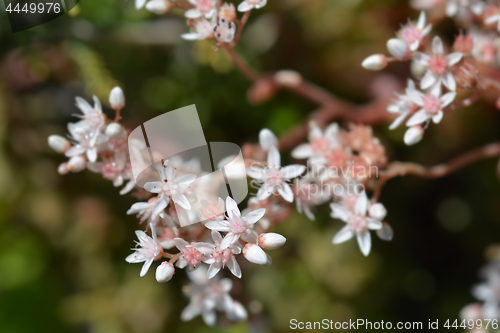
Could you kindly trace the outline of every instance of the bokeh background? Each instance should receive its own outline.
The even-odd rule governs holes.
[[[354,241],[334,246],[330,240],[344,223],[330,219],[328,206],[319,209],[315,223],[296,213],[276,229],[289,239],[284,247],[272,252],[274,264],[269,269],[243,262],[243,287],[234,287],[232,296],[242,301],[250,313],[250,320],[233,326],[223,319],[217,328],[207,328],[199,317],[187,324],[179,320],[180,311],[188,304],[181,291],[188,278],[180,270],[171,282],[159,285],[152,274],[139,278],[140,265],[128,265],[123,258],[130,253],[138,220],[124,213],[135,200],[131,195],[120,196],[110,182],[91,172],[61,176],[55,171],[64,158],[50,151],[46,138],[53,133],[65,135],[67,122],[75,120],[74,96],[99,96],[111,116],[107,98],[110,89],[117,84],[125,90],[127,105],[123,113],[124,123],[132,128],[157,115],[187,105],[196,104],[208,141],[227,141],[241,144],[257,140],[258,131],[266,126],[280,136],[304,120],[316,107],[284,91],[262,105],[251,105],[246,98],[249,84],[221,52],[214,52],[209,42],[185,42],[178,36],[187,29],[184,19],[174,12],[158,18],[144,10],[136,11],[132,2],[117,0],[84,0],[67,15],[28,31],[12,34],[2,2],[0,12],[0,333],[63,332],[119,333],[190,332],[288,332],[290,319],[312,321],[327,318],[337,321],[361,318],[373,321],[419,321],[456,319],[461,308],[473,300],[469,288],[479,280],[476,270],[498,251],[494,244],[500,241],[500,188],[495,160],[483,161],[435,182],[413,177],[390,180],[380,198],[389,211],[387,219],[396,233],[392,243],[374,239],[372,253],[365,259]],[[371,100],[379,91],[381,83],[403,85],[409,72],[405,64],[393,66],[383,74],[364,71],[359,64],[367,55],[385,51],[385,43],[408,17],[418,17],[405,0],[270,0],[265,8],[253,13],[237,50],[253,66],[260,70],[293,69],[343,98],[359,104]],[[429,166],[444,161],[467,150],[499,139],[500,115],[490,102],[480,102],[447,115],[439,126],[431,126],[421,144],[408,148],[402,143],[403,129],[389,132],[386,124],[374,128],[392,159],[415,161]],[[459,31],[452,21],[444,20],[435,28],[448,42]]]

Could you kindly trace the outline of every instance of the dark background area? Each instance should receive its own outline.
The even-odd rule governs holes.
[[[313,112],[316,107],[284,91],[263,105],[251,105],[246,98],[249,84],[222,53],[212,51],[210,42],[185,42],[178,36],[187,29],[183,18],[174,12],[158,18],[144,10],[136,11],[132,2],[109,0],[83,0],[69,14],[41,26],[13,35],[3,8],[0,13],[0,333],[61,332],[137,333],[158,332],[288,332],[290,319],[312,321],[327,318],[338,321],[360,318],[375,321],[419,321],[457,319],[461,308],[474,300],[469,291],[478,280],[477,269],[495,254],[500,232],[500,191],[495,160],[482,161],[445,178],[431,181],[410,176],[389,181],[380,197],[389,212],[386,219],[396,232],[393,242],[384,242],[374,237],[372,252],[368,258],[363,257],[354,241],[339,245],[330,244],[332,238],[343,222],[330,219],[328,205],[319,207],[315,223],[296,213],[275,230],[287,237],[286,245],[272,253],[274,266],[264,268],[241,261],[244,288],[235,288],[232,295],[250,309],[250,321],[231,326],[223,318],[219,327],[210,329],[198,318],[186,324],[178,318],[187,301],[180,292],[187,279],[180,269],[169,283],[159,285],[152,274],[139,278],[140,265],[128,265],[124,259],[129,253],[139,221],[124,213],[135,200],[131,195],[120,196],[111,183],[88,171],[60,177],[56,167],[65,159],[51,151],[47,144],[48,134],[66,134],[66,124],[76,119],[75,95],[90,99],[94,93],[101,99],[108,115],[113,116],[106,99],[111,88],[119,84],[125,92],[127,105],[122,114],[129,129],[162,113],[195,103],[208,141],[256,142],[259,130],[267,126],[278,135],[287,132]],[[382,74],[364,71],[359,64],[369,54],[385,52],[385,43],[408,17],[416,20],[418,13],[410,9],[406,1],[298,0],[269,1],[265,9],[253,12],[237,51],[258,70],[293,69],[346,100],[362,104],[373,97],[378,76],[404,84],[409,72],[407,64],[392,66]],[[441,124],[430,127],[422,143],[407,148],[402,141],[404,128],[389,132],[386,124],[374,128],[393,160],[406,160],[434,166],[463,152],[499,139],[500,115],[493,105],[481,102],[446,115]],[[449,42],[459,30],[450,19],[438,24],[436,31]]]

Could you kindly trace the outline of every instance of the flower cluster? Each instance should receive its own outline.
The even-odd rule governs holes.
[[[233,42],[236,34],[236,23],[241,27],[245,24],[246,18],[238,21],[236,11],[248,13],[253,9],[259,9],[263,7],[267,4],[267,0],[245,0],[238,5],[236,9],[232,3],[221,3],[215,0],[190,0],[186,1],[172,0],[136,0],[135,3],[137,9],[145,8],[155,14],[161,15],[167,13],[172,8],[180,8],[185,10],[184,15],[187,20],[187,24],[190,28],[190,32],[182,34],[182,38],[188,40],[216,40],[219,44],[225,44]]]

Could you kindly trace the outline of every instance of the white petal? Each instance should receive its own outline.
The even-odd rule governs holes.
[[[383,222],[382,224],[383,224],[382,228],[376,231],[379,238],[386,241],[389,241],[393,239],[393,231],[391,227],[388,223]]]
[[[430,117],[425,110],[421,109],[411,116],[409,120],[407,121],[406,125],[410,127],[413,126],[420,124],[428,120]]]
[[[211,279],[221,270],[223,262],[221,261],[216,264],[211,264],[208,270],[207,271],[207,275],[208,279]]]
[[[135,252],[126,257],[125,260],[129,263],[137,263],[144,262],[144,257],[137,254],[139,253]]]
[[[248,224],[253,224],[255,223],[263,217],[266,211],[266,209],[265,208],[261,208],[250,212],[244,216],[243,217],[243,221],[244,219],[247,223]]]
[[[354,211],[355,213],[363,216],[367,214],[366,213],[368,208],[368,199],[365,191],[363,193],[359,195],[357,199],[355,204]]]
[[[236,202],[232,198],[228,196],[226,199],[226,210],[230,218],[234,216],[234,215],[239,216],[241,216],[241,214]]]
[[[230,232],[224,237],[220,245],[220,249],[223,250],[227,248],[231,245],[238,241],[239,237],[239,235],[234,234]]]
[[[420,106],[424,105],[422,97],[424,97],[424,95],[416,89],[409,88],[405,90],[408,97],[409,97],[411,101]]]
[[[224,232],[229,231],[228,221],[222,221],[216,220],[214,221],[210,221],[205,224],[205,226],[209,229],[216,231],[222,231]]]
[[[167,207],[169,202],[166,198],[162,197],[161,199],[158,199],[153,207],[152,215],[155,216],[159,214],[161,212]]]
[[[371,218],[367,218],[368,222],[368,228],[372,230],[377,230],[382,228],[382,226],[383,226],[381,221]]]
[[[332,242],[332,243],[337,244],[339,244],[347,241],[351,239],[354,235],[354,234],[350,228],[350,227],[346,225],[333,237]]]
[[[181,320],[184,321],[189,321],[201,313],[201,304],[192,302],[186,308],[185,307],[181,313]]]
[[[440,97],[441,103],[441,107],[443,108],[449,105],[455,98],[457,93],[455,92],[450,92]]]
[[[421,30],[423,29],[425,25],[426,19],[425,11],[421,11],[416,27],[417,28]]]
[[[352,214],[349,210],[346,209],[343,205],[332,203],[330,206],[332,210],[332,217],[341,219],[342,220],[345,222],[347,222],[349,218]]]
[[[446,61],[447,59],[448,66],[452,66],[457,63],[462,59],[463,55],[461,52],[455,52],[446,56]]]
[[[191,210],[191,205],[189,201],[186,196],[181,194],[178,194],[174,196],[173,195],[172,199],[174,202],[176,204],[187,210]]]
[[[277,188],[278,193],[282,196],[282,198],[288,202],[293,202],[294,196],[293,192],[291,188],[288,183],[283,183],[282,186]]]
[[[302,144],[292,150],[291,155],[293,158],[300,159],[304,159],[310,157],[313,153],[313,151],[310,145],[311,144]]]
[[[216,315],[215,311],[205,311],[203,312],[202,313],[202,318],[206,325],[210,326],[214,326],[216,322]]]
[[[193,182],[196,180],[197,176],[193,174],[186,174],[175,178],[174,182],[177,184],[184,184],[188,183],[188,184]]]
[[[223,239],[221,235],[218,231],[214,230],[211,228],[208,229],[212,229],[211,235],[213,240],[215,244],[220,244],[220,243],[222,240]]]
[[[244,1],[238,5],[237,10],[241,12],[245,12],[250,10],[254,7],[248,3],[249,2]]]
[[[396,128],[406,119],[407,115],[407,113],[403,113],[399,116],[390,124],[389,129],[392,130]]]
[[[250,166],[250,167],[246,169],[247,175],[252,178],[259,180],[264,180],[265,176],[265,169],[264,169],[260,167]]]
[[[267,161],[268,163],[268,168],[278,168],[281,166],[280,155],[280,154],[277,148],[273,146],[274,147],[271,147],[268,153]]]
[[[185,12],[185,17],[187,18],[194,19],[198,18],[202,16],[202,14],[197,8],[193,8],[188,10]]]
[[[144,5],[146,2],[146,0],[135,0],[135,5],[136,9],[141,9]]]
[[[274,134],[273,133],[273,132],[266,128],[260,131],[259,136],[259,142],[261,146],[264,151],[269,151],[269,149],[273,146],[277,147],[278,143],[278,140]]]
[[[432,50],[433,54],[444,54],[444,49],[442,41],[440,37],[439,36],[435,36],[432,42]]]
[[[151,204],[146,202],[140,202],[133,204],[127,212],[127,215],[135,214],[138,213],[143,210],[151,207]]]
[[[444,78],[443,76],[443,83],[449,90],[454,91],[456,90],[456,82],[452,73],[451,72],[447,72],[445,76]]]
[[[263,7],[267,4],[267,0],[261,0],[260,3],[259,3],[255,6],[258,10],[259,9]]]
[[[245,242],[250,243],[254,243],[254,244],[258,243],[258,235],[254,230],[248,229],[246,231],[241,237]],[[234,246],[235,246],[242,245],[237,242]]]
[[[262,201],[268,198],[273,192],[273,187],[268,186],[264,184],[257,192],[256,196],[257,200]]]
[[[142,267],[140,274],[140,278],[141,277],[145,276],[149,269],[154,259],[152,257],[150,260],[146,261]]]
[[[367,231],[366,231],[362,233],[358,235],[357,234],[357,238],[358,244],[362,253],[366,256],[368,256],[370,252],[371,248],[371,237],[369,232]]]
[[[432,121],[437,124],[442,120],[444,114],[443,111],[439,110],[437,114],[432,117]]]
[[[413,59],[418,63],[425,66],[428,66],[429,61],[431,58],[430,56],[424,53],[418,51],[413,53]]]
[[[185,251],[186,247],[190,244],[188,242],[181,238],[175,238],[174,241],[175,245],[181,252]]]
[[[423,89],[427,89],[433,85],[437,80],[436,76],[429,70],[425,72],[425,74],[421,81],[420,86]]]
[[[160,193],[163,185],[163,183],[159,181],[156,181],[152,182],[148,182],[144,185],[144,189],[149,192],[154,193]]]
[[[281,171],[282,176],[288,180],[295,178],[301,175],[306,169],[306,167],[302,165],[294,164],[295,165],[290,165],[282,168]]]
[[[241,278],[242,275],[240,267],[238,263],[234,257],[233,256],[231,260],[227,262],[227,266],[233,275],[239,278]]]

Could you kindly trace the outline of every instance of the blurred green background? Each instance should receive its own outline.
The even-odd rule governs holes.
[[[288,332],[290,319],[310,321],[328,318],[337,321],[360,318],[376,321],[417,321],[457,319],[460,308],[473,301],[469,288],[478,281],[477,270],[491,256],[500,237],[500,188],[496,172],[496,160],[483,161],[443,179],[432,181],[411,177],[393,180],[385,187],[381,200],[389,211],[387,219],[395,231],[394,241],[387,243],[374,238],[372,253],[365,259],[353,241],[335,247],[330,240],[343,223],[329,218],[329,207],[320,207],[315,223],[296,213],[276,229],[289,239],[284,247],[272,252],[274,265],[268,269],[241,261],[244,288],[234,287],[233,296],[243,302],[250,313],[249,321],[232,326],[223,319],[217,328],[207,328],[200,318],[184,324],[178,317],[188,302],[181,290],[187,279],[180,270],[169,284],[157,284],[153,272],[140,279],[140,265],[128,265],[123,258],[130,253],[138,220],[124,214],[135,200],[131,195],[121,196],[111,183],[89,172],[59,176],[56,167],[65,159],[49,150],[47,136],[54,133],[65,135],[67,122],[75,120],[74,96],[99,96],[111,114],[106,97],[112,87],[118,84],[125,90],[127,105],[123,112],[124,124],[132,128],[156,115],[195,103],[208,141],[255,142],[260,128],[268,127],[279,136],[301,122],[316,107],[284,91],[263,105],[251,105],[246,98],[249,83],[232,66],[222,52],[213,52],[210,42],[185,42],[178,35],[187,30],[184,19],[174,12],[158,18],[144,10],[136,11],[132,2],[113,0],[84,0],[67,16],[23,32],[12,34],[3,6],[0,14],[0,333],[63,332],[120,333],[177,332]],[[406,64],[394,66],[382,74],[364,71],[359,64],[369,54],[385,52],[385,42],[408,17],[417,18],[405,0],[270,0],[266,8],[253,13],[237,50],[253,66],[260,70],[293,69],[339,96],[356,103],[364,103],[377,94],[377,81],[404,83],[409,72]],[[429,166],[444,161],[464,151],[499,139],[500,116],[494,106],[481,101],[474,106],[447,114],[440,126],[432,126],[421,143],[408,149],[402,142],[403,128],[390,133],[385,124],[375,129],[392,159],[415,161]],[[437,26],[437,31],[449,42],[458,29],[447,19]]]

